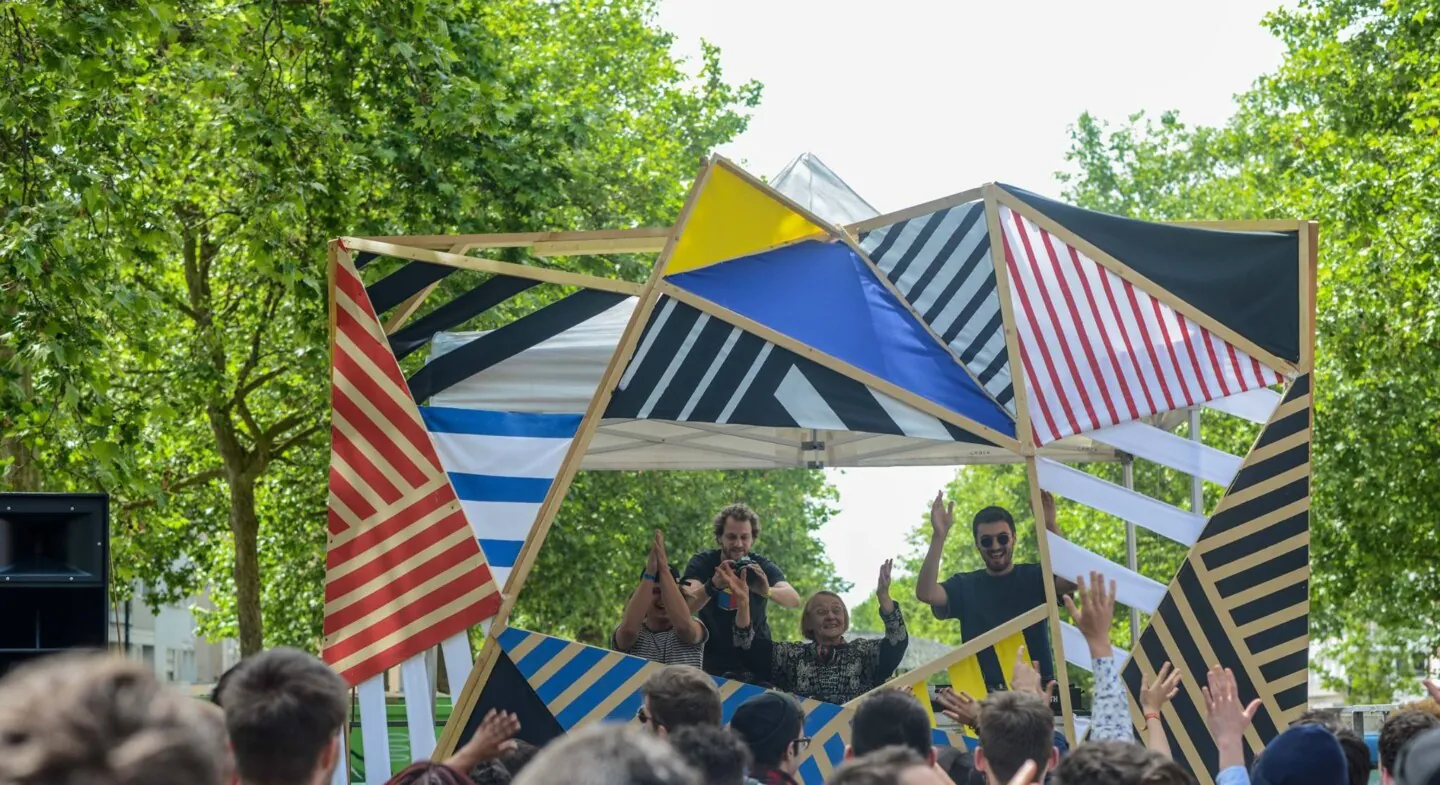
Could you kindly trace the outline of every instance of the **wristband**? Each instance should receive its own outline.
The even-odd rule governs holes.
[[[646,572],[642,572],[642,581],[647,581],[654,582],[658,580],[657,576]]]
[[[1161,718],[1159,712],[1147,712],[1142,715],[1147,721],[1147,725],[1150,720],[1154,720],[1159,721]]]
[[[714,586],[712,582],[707,581],[705,584],[706,591],[708,596],[713,597],[719,594],[720,590]]]

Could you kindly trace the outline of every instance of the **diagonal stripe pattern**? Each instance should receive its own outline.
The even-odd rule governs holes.
[[[501,603],[498,590],[420,417],[354,266],[343,259],[337,266],[332,294],[336,316],[332,374],[332,448],[323,650],[323,658],[353,686],[494,615]]]
[[[983,201],[956,206],[875,229],[860,237],[860,245],[931,328],[949,347],[997,402],[1014,413],[1014,396]]]
[[[1003,205],[999,209],[1008,278],[1036,444],[1044,444],[1069,436],[1281,383],[1279,374]]]
[[[1309,468],[1311,423],[1310,377],[1302,374],[1290,386],[1167,592],[1124,670],[1124,678],[1138,705],[1141,676],[1150,676],[1168,660],[1183,673],[1201,675],[1215,662],[1234,670],[1242,698],[1260,698],[1263,704],[1246,736],[1248,758],[1253,756],[1308,707]],[[1204,720],[1203,677],[1187,678],[1183,689],[1164,709],[1165,725],[1176,757],[1204,783],[1210,783],[1219,759]]]

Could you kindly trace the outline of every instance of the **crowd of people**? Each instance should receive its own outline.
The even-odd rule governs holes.
[[[419,760],[389,778],[392,785],[795,785],[812,744],[800,696],[856,706],[814,730],[825,744],[848,721],[849,743],[826,785],[1199,785],[1195,775],[1173,760],[1166,723],[1178,717],[1168,704],[1183,688],[1200,697],[1216,765],[1205,777],[1223,785],[1363,785],[1370,777],[1370,753],[1361,737],[1317,713],[1303,716],[1247,761],[1259,699],[1246,700],[1232,672],[1217,665],[1193,683],[1168,663],[1143,677],[1134,712],[1110,641],[1116,586],[1097,572],[1055,585],[1089,650],[1094,678],[1091,721],[1084,741],[1072,749],[1056,728],[1048,640],[1027,633],[1007,683],[997,662],[983,664],[987,693],[981,700],[943,688],[933,695],[932,704],[979,740],[975,749],[936,745],[930,711],[910,688],[886,689],[908,642],[903,617],[889,593],[892,564],[881,566],[877,586],[884,638],[847,641],[849,611],[835,593],[816,592],[803,604],[803,642],[773,641],[764,615],[768,600],[799,608],[800,597],[776,564],[751,551],[761,528],[753,510],[733,504],[714,520],[715,549],[695,555],[682,573],[670,564],[657,531],[642,576],[611,639],[614,648],[666,664],[644,681],[634,721],[591,725],[537,748],[524,741],[520,719],[505,711],[488,711],[467,733],[458,751],[443,760]],[[332,669],[310,654],[282,647],[249,657],[223,676],[207,703],[163,686],[141,665],[101,654],[69,653],[30,663],[0,679],[0,785],[328,785],[345,758],[341,739],[351,712],[348,687]],[[994,603],[1033,607],[1047,595],[1044,573],[1012,561],[1016,526],[1006,510],[987,507],[972,520],[972,534],[985,568],[938,581],[939,556],[953,523],[953,512],[938,496],[932,508],[932,542],[916,590],[938,618],[958,618],[964,640],[1002,624]],[[1440,785],[1440,684],[1427,680],[1431,700],[1390,714],[1379,736],[1379,766],[1382,785]],[[717,674],[774,686],[737,706],[726,724]],[[1047,525],[1053,529],[1053,501],[1046,498]],[[822,752],[826,770],[837,751]]]

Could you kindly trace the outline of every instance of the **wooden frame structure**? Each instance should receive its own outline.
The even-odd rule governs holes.
[[[1016,313],[1040,278],[1012,281],[1012,271],[1025,263],[1012,226],[1042,236],[1056,275],[1070,275],[1062,262],[1067,252],[1083,281],[1113,281],[1148,298],[1161,328],[1181,329],[1254,362],[1252,392],[1265,392],[1260,382],[1287,379],[1286,397],[1268,418],[1250,417],[1267,424],[1175,579],[1171,583],[1125,672],[1132,691],[1163,655],[1194,666],[1196,649],[1211,661],[1235,662],[1265,703],[1273,732],[1297,712],[1293,698],[1307,671],[1273,667],[1308,646],[1303,603],[1260,614],[1255,604],[1279,591],[1291,591],[1308,577],[1308,562],[1279,576],[1258,576],[1268,558],[1290,558],[1308,544],[1308,528],[1276,543],[1264,539],[1266,530],[1308,512],[1308,493],[1257,515],[1245,515],[1268,496],[1290,494],[1308,478],[1309,372],[1313,364],[1315,270],[1318,233],[1315,223],[1294,221],[1177,223],[1232,238],[1295,236],[1299,347],[1293,357],[1281,357],[1271,348],[1119,259],[1107,235],[1070,228],[1022,193],[995,183],[841,228],[832,225],[723,158],[714,157],[701,168],[674,227],[586,232],[545,232],[475,235],[340,238],[331,245],[331,275],[355,253],[378,255],[534,283],[548,283],[634,299],[633,307],[563,454],[509,575],[500,608],[487,622],[486,640],[434,750],[442,756],[455,748],[503,651],[501,636],[563,500],[641,344],[662,301],[667,309],[682,306],[863,386],[952,430],[1010,453],[1026,466],[1042,570],[1049,576],[1061,568],[1041,527],[1042,466],[1074,457],[1053,452],[1061,442],[1037,432],[1036,407],[1054,406],[1054,400],[1036,400],[1036,374],[1022,375],[1020,357],[1029,371],[1037,316]],[[740,313],[676,279],[672,267],[691,223],[716,177],[771,201],[763,207],[791,222],[791,229],[745,250],[753,256],[827,244],[847,251],[900,307],[937,346],[951,345],[949,358],[997,409],[1007,409],[905,290],[910,280],[886,264],[875,236],[913,221],[934,223],[952,210],[979,209],[983,251],[991,262],[1004,351],[1013,369],[1012,433],[1006,433],[835,353],[809,344],[757,315]],[[1044,619],[1055,654],[1065,732],[1072,742],[1078,738],[1068,687],[1064,630],[1053,582],[1046,580],[1045,604],[889,684],[909,687]],[[640,284],[470,256],[473,250],[525,246],[536,257],[625,253],[659,253],[650,278]],[[1197,741],[1193,719],[1179,701],[1166,714],[1178,756],[1206,782],[1207,751]],[[393,307],[383,332],[393,337],[410,324],[438,283],[422,285]],[[1233,375],[1212,352],[1212,385],[1226,386],[1249,373],[1238,360]],[[1205,642],[1215,628],[1227,635],[1228,651],[1218,653]],[[1118,425],[1083,430],[1103,448]],[[1191,379],[1204,387],[1207,370],[1200,352]],[[1279,637],[1287,636],[1263,650],[1255,650],[1255,636]],[[1262,748],[1265,734],[1251,730],[1251,753]],[[730,261],[721,257],[700,265],[717,271]],[[1084,317],[1070,305],[1076,323],[1098,324],[1096,317]],[[848,734],[847,723],[834,718],[833,733]],[[1181,359],[1175,360],[1173,377],[1184,383]],[[1278,469],[1258,481],[1252,476],[1268,465]],[[1219,402],[1218,392],[1191,405]],[[1293,465],[1299,449],[1306,451],[1303,465]],[[1094,380],[1103,375],[1093,356]],[[1096,488],[1094,499],[1115,491]],[[1292,427],[1303,411],[1304,428]],[[1118,363],[1107,380],[1121,376]]]

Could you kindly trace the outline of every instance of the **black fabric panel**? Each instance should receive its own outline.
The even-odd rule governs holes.
[[[401,359],[427,344],[436,333],[452,329],[540,283],[537,281],[509,276],[496,276],[414,321],[389,337],[389,343],[397,358]]]
[[[985,278],[942,337],[947,344],[952,343],[961,331],[996,288],[996,278],[992,271]]]
[[[377,314],[382,314],[430,285],[439,281],[457,270],[453,267],[417,261],[407,264],[373,285],[366,288],[367,293]]]
[[[961,265],[958,271],[924,315],[924,320],[931,325],[950,303],[961,287],[970,277],[975,268],[989,249],[988,235],[980,241]],[[963,238],[975,221],[970,220],[978,214],[983,214],[983,210],[976,210],[962,220],[961,230],[955,234],[955,238]],[[913,291],[924,291],[918,288]],[[953,253],[953,249],[946,254]],[[993,279],[993,273],[989,276]]]
[[[1235,609],[1232,613],[1232,618],[1237,626],[1242,626],[1308,600],[1308,581],[1301,581],[1262,597],[1258,598]]]
[[[1276,701],[1281,711],[1286,712],[1297,707],[1308,703],[1308,684],[1301,684],[1283,691],[1276,694]]]
[[[1202,538],[1211,537],[1247,523],[1287,505],[1309,497],[1308,478],[1300,478],[1289,484],[1213,516],[1207,525]]]
[[[786,374],[794,365],[794,358],[787,352],[773,347],[726,422],[747,425],[764,425],[780,427],[795,427],[799,425],[788,410],[776,399],[774,392]]]
[[[764,340],[749,333],[742,333],[717,373],[708,389],[703,393],[690,417],[690,421],[715,423],[723,412],[736,388],[766,345]]]
[[[1207,569],[1215,569],[1255,552],[1303,533],[1308,529],[1308,514],[1301,513],[1261,529],[1236,541],[1220,547],[1203,555],[1202,559]]]
[[[941,422],[954,441],[994,446],[991,442],[948,422],[942,420]]]
[[[1223,597],[1229,597],[1304,567],[1309,563],[1309,547],[1301,546],[1268,560],[1217,582],[1217,588]]]
[[[470,715],[465,722],[455,749],[460,748],[471,739],[486,715],[491,710],[513,712],[520,721],[519,739],[540,747],[563,735],[564,730],[503,649],[497,655],[497,661]]]
[[[1299,232],[1229,232],[1153,223],[1081,209],[1006,185],[1005,190],[1124,264],[1271,353],[1294,363],[1299,360],[1300,332]]]
[[[1308,649],[1303,649],[1261,666],[1260,668],[1262,676],[1268,681],[1273,681],[1308,668]]]
[[[362,268],[375,259],[379,255],[369,252],[360,252],[352,258],[353,266],[358,270]]]
[[[624,388],[615,390],[606,412],[606,417],[629,418],[638,417],[641,409],[662,378],[670,363],[674,361],[685,338],[701,315],[699,311],[673,300],[666,302],[658,302],[646,331],[642,335],[631,358],[630,363],[640,363],[637,368],[627,368],[625,374],[635,371]],[[658,319],[669,310],[662,325]],[[657,323],[660,331],[655,332]]]
[[[1311,374],[1304,374],[1297,377],[1293,380],[1289,389],[1286,393],[1284,400],[1289,401],[1307,394],[1310,392],[1311,378]]]
[[[1227,491],[1227,495],[1233,495],[1308,463],[1309,459],[1309,443],[1303,443],[1259,463],[1247,466],[1238,473]]]
[[[1192,567],[1187,565],[1181,569],[1177,579],[1180,591],[1185,595],[1198,626],[1197,633],[1203,636],[1222,666],[1233,669],[1240,695],[1255,696],[1259,694],[1258,686],[1251,681],[1249,674],[1240,662],[1240,657],[1220,620],[1218,613],[1223,611],[1211,605],[1196,573]],[[1264,707],[1255,715],[1253,723],[1263,743],[1267,744],[1280,732],[1276,721]],[[1212,664],[1202,661],[1188,673],[1199,675],[1205,673]],[[1244,623],[1236,619],[1236,625]]]
[[[903,434],[902,430],[880,405],[866,386],[817,364],[798,359],[797,367],[844,424],[847,430],[866,433]]]
[[[1289,415],[1269,425],[1263,430],[1254,447],[1256,449],[1262,448],[1303,431],[1310,426],[1310,412],[1308,408]]]
[[[1245,639],[1246,647],[1253,653],[1258,654],[1292,640],[1306,636],[1308,632],[1308,615],[1295,618],[1253,635]]]
[[[1191,770],[1215,771],[1218,763],[1218,753],[1205,721],[1203,708],[1195,704],[1187,690],[1182,689],[1170,702],[1185,733],[1191,741],[1200,759],[1196,761],[1188,760]],[[1140,647],[1153,667],[1157,668],[1169,661],[1184,674],[1204,673],[1208,667],[1191,643],[1183,627],[1179,628],[1167,622],[1167,626],[1175,636],[1179,651],[1167,652],[1158,635],[1153,629],[1149,629],[1141,636]],[[1182,748],[1178,745],[1172,748],[1179,756],[1184,756]]]
[[[627,296],[622,294],[592,290],[581,290],[464,345],[424,366],[407,381],[415,401],[420,402],[504,360],[514,356],[591,318],[614,306]]]
[[[937,231],[948,215],[949,210],[942,210],[930,215],[910,246],[899,259],[891,269],[888,275],[892,282],[898,282],[909,267],[918,256],[928,242],[931,236]],[[898,235],[898,228],[890,233]]]
[[[736,330],[734,326],[711,317],[706,322],[685,358],[673,375],[667,387],[648,416],[654,419],[678,420],[686,404],[711,366],[719,362],[719,353],[724,344]],[[674,356],[667,358],[667,364],[672,364],[676,361]],[[717,381],[713,376],[708,383],[713,386]]]

